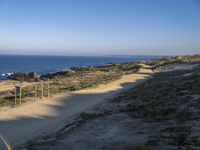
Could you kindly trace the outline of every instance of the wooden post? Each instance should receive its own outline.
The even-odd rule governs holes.
[[[19,88],[19,104],[21,107],[21,95],[22,97],[21,89],[21,85]]]
[[[38,99],[37,98],[37,85],[35,83],[35,95],[34,100]]]
[[[14,90],[15,98],[14,104],[16,107],[17,101],[17,91],[16,86]]]
[[[43,100],[43,96],[44,90],[43,92],[44,84],[42,80],[41,85],[41,97]]]
[[[49,78],[47,81],[47,86],[48,90],[47,88],[48,92],[47,90],[48,94],[47,96],[48,96],[49,99]]]

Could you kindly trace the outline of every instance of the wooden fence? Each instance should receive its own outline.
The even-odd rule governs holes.
[[[28,86],[24,86],[24,87],[20,85],[15,86],[14,91],[14,103],[15,107],[17,105],[21,105],[23,101],[22,100],[26,101],[27,100],[34,100],[36,101],[38,99],[42,99],[46,97],[49,98],[50,96],[50,82],[48,81],[42,81],[40,82],[32,84],[34,85]]]

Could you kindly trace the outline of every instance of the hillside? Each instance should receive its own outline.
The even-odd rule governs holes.
[[[57,135],[52,142],[48,142],[48,138],[41,143],[34,142],[28,146],[29,148],[42,150],[50,148],[56,149],[63,148],[67,148],[71,150],[78,148],[82,149],[113,150],[119,149],[120,150],[158,150],[162,149],[169,150],[196,150],[200,149],[200,69],[199,56],[181,56],[183,57],[169,58],[158,61],[153,64],[155,73],[152,78],[145,82],[120,94],[120,95],[113,99],[81,114],[78,120],[82,120],[75,122],[76,126],[71,129],[72,124],[66,127],[64,132],[57,133]],[[163,68],[158,70],[161,66]]]

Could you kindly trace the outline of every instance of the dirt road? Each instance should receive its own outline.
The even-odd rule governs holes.
[[[96,88],[92,89],[82,90],[61,95],[57,96],[47,99],[39,100],[36,102],[25,104],[23,106],[15,108],[0,112],[0,133],[8,140],[11,145],[15,148],[20,145],[25,143],[28,141],[41,136],[49,134],[58,130],[74,119],[75,117],[86,109],[90,108],[102,102],[111,98],[120,92],[134,86],[139,83],[149,78],[149,75],[145,73],[151,73],[150,69],[143,69],[139,74],[125,75],[120,79],[116,81],[106,85],[102,85]]]

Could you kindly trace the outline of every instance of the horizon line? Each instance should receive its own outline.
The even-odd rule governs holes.
[[[108,55],[110,54],[106,55],[74,55],[58,54],[27,54],[23,53],[25,54],[21,53],[23,54],[7,53],[0,53],[0,55],[13,56],[59,56],[63,57],[61,56],[66,57],[118,57],[122,56],[124,57],[139,56],[181,56],[179,55],[183,56],[184,54],[183,55],[181,54],[173,54],[175,55],[167,54],[162,54],[164,55],[158,54],[149,54],[151,55],[147,54],[130,54],[126,55],[128,54],[122,55],[119,54],[115,55]],[[191,54],[192,55],[199,55],[197,54]],[[189,55],[189,54],[185,54],[185,55]]]

